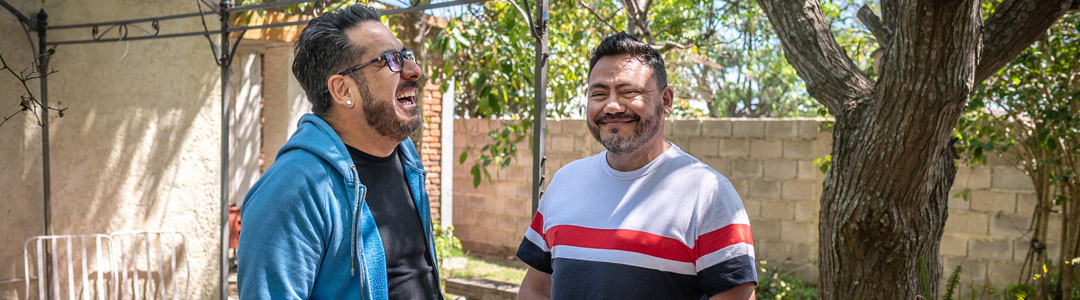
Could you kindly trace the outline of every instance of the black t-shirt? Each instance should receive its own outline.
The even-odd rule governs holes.
[[[377,157],[363,152],[351,146],[347,146],[354,162],[361,182],[367,188],[365,198],[377,225],[384,247],[386,259],[387,281],[390,299],[441,299],[437,279],[435,278],[433,264],[429,255],[423,225],[407,184],[402,165],[396,150],[387,157]]]

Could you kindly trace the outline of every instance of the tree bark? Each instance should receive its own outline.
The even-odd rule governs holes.
[[[822,299],[914,299],[920,295],[928,299],[937,298],[940,278],[939,245],[948,213],[949,191],[956,173],[951,137],[974,85],[984,79],[976,74],[993,74],[1032,42],[1043,32],[1070,7],[1071,1],[1005,1],[997,13],[982,24],[979,1],[908,1],[882,0],[883,23],[891,37],[887,37],[878,82],[873,82],[859,70],[836,42],[816,0],[758,0],[780,38],[788,61],[806,82],[809,94],[823,104],[836,119],[833,134],[832,163],[825,179],[821,202],[819,234],[819,292]]]

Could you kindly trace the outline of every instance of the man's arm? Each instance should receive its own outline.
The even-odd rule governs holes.
[[[522,300],[549,299],[551,298],[551,274],[545,273],[530,266],[520,287],[517,299]]]
[[[708,299],[712,300],[756,300],[755,283],[745,283],[728,290],[724,292],[713,296]]]
[[[287,178],[279,176],[269,175],[265,182],[256,185],[244,201],[243,216],[244,227],[240,236],[238,252],[238,281],[239,293],[243,299],[305,299],[310,297],[323,251],[323,233],[326,226],[321,215],[321,209],[316,204],[315,195],[306,188],[307,182],[302,178]]]

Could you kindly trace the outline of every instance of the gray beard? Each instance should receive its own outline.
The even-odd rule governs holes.
[[[663,111],[663,106],[661,104],[656,106],[656,111],[652,118],[640,120],[633,128],[633,135],[628,138],[621,138],[616,135],[617,130],[612,130],[614,133],[606,138],[601,138],[598,126],[595,119],[587,122],[589,131],[597,141],[601,143],[609,152],[618,155],[624,155],[629,154],[639,149],[659,132],[662,126],[661,122]]]

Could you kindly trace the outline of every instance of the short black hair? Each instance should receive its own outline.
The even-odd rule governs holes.
[[[330,76],[345,69],[350,64],[358,60],[365,50],[362,46],[351,43],[344,31],[365,22],[379,20],[379,12],[373,8],[363,5],[352,5],[342,9],[324,14],[311,20],[300,34],[295,46],[292,70],[312,105],[312,112],[323,118],[331,107],[332,99],[329,93],[324,92],[327,87],[327,81]]]
[[[593,68],[601,58],[608,56],[629,55],[640,60],[647,65],[653,70],[653,78],[656,82],[659,90],[667,86],[667,79],[665,65],[662,57],[659,52],[646,43],[625,32],[621,32],[604,37],[599,45],[593,49],[589,67],[589,76]]]

